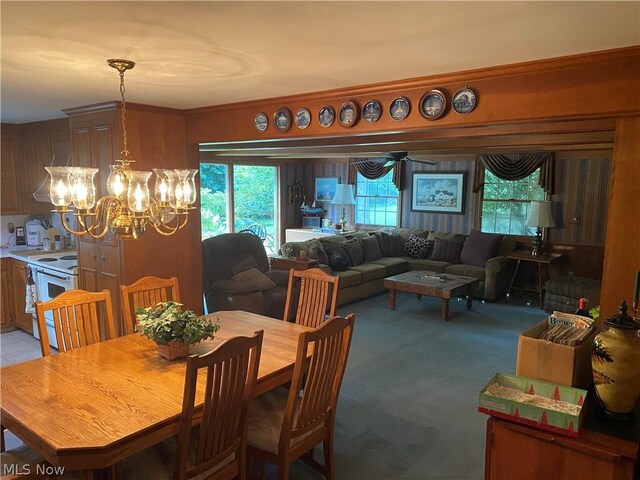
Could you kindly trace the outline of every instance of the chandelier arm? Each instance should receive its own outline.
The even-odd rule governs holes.
[[[87,234],[94,239],[98,239],[104,237],[108,231],[108,224],[105,224],[103,229],[99,233],[95,233],[99,224],[93,224],[89,227],[86,225],[85,220],[83,215],[78,215],[78,221],[80,225],[84,228],[84,232],[81,232],[81,234]],[[95,215],[91,215],[91,216],[95,218]]]

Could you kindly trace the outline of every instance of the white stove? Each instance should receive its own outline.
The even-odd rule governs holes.
[[[54,298],[65,291],[78,288],[78,281],[77,254],[75,250],[65,251],[43,251],[36,254],[27,256],[28,264],[32,271],[38,300],[45,302]],[[50,345],[57,349],[57,344],[52,312],[48,311],[44,313]],[[37,321],[34,315],[33,324],[33,333],[35,338],[40,338]]]

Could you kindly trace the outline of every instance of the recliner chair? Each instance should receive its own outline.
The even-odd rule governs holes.
[[[228,233],[206,239],[202,242],[203,280],[203,290],[208,313],[223,310],[242,310],[280,319],[283,318],[287,292],[288,272],[283,270],[269,270],[269,263],[263,243],[259,237],[250,233]],[[235,274],[254,267],[262,272],[277,285],[272,288],[263,291],[255,284],[231,279]]]

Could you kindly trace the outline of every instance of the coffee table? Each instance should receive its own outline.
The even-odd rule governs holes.
[[[396,291],[415,293],[420,300],[423,295],[442,299],[442,318],[448,321],[449,313],[449,302],[451,298],[462,295],[466,295],[467,303],[467,309],[471,309],[472,304],[471,293],[474,287],[479,284],[479,280],[475,278],[448,274],[440,274],[428,271],[414,270],[390,277],[384,278],[384,287],[389,289],[389,305],[392,310],[395,310],[396,302]]]

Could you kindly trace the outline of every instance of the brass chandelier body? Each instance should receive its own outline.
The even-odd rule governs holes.
[[[50,199],[54,206],[53,212],[59,213],[63,226],[67,232],[77,236],[88,235],[94,238],[101,238],[110,231],[119,239],[136,239],[142,236],[150,224],[161,235],[172,235],[187,224],[189,212],[193,207],[197,197],[195,178],[198,171],[191,169],[152,169],[155,176],[154,195],[150,194],[148,182],[153,172],[133,170],[130,165],[134,162],[128,149],[126,125],[126,111],[124,73],[135,66],[134,62],[122,59],[110,59],[106,62],[118,71],[120,76],[122,148],[119,159],[111,166],[107,184],[109,195],[96,199],[95,175],[99,170],[95,168],[73,167],[45,167],[50,175]],[[72,204],[79,229],[73,229],[66,220],[65,214],[73,211]]]

